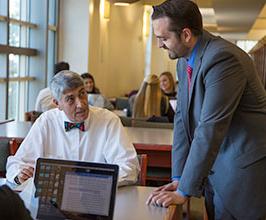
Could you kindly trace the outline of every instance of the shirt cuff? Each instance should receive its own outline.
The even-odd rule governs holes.
[[[181,178],[181,176],[173,176],[172,179],[172,181],[179,181]]]
[[[178,189],[176,190],[181,196],[185,197],[189,197],[189,195],[182,191]]]

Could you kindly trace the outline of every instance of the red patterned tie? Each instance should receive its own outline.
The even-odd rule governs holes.
[[[187,72],[188,84],[188,88],[190,89],[192,74],[193,70],[191,66],[188,64],[187,68]]]

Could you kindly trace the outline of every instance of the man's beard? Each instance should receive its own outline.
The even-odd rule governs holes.
[[[178,56],[179,55],[173,52],[168,51],[168,55],[170,59],[174,60],[178,58],[181,58]]]
[[[178,53],[173,51],[168,50],[168,54],[169,58],[173,60],[178,59],[183,57],[187,57],[189,54],[189,48],[184,46],[181,48],[180,47]]]

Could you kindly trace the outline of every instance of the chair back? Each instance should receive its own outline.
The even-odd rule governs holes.
[[[42,112],[32,111],[28,112],[25,112],[24,119],[26,121],[31,121],[33,124],[37,118],[42,114]]]
[[[140,170],[138,178],[137,185],[144,186],[146,185],[147,169],[148,159],[147,154],[140,154],[138,155],[137,155],[140,166]]]
[[[21,139],[13,139],[9,141],[9,151],[10,155],[15,155],[15,154],[17,151],[19,147],[23,140]]]
[[[14,155],[22,142],[22,139],[11,139],[13,140],[5,139],[0,139],[0,177],[5,177],[6,171],[6,164],[8,156],[13,155]]]
[[[0,142],[0,177],[5,177],[6,170],[6,166],[7,158],[9,155],[9,140],[7,139],[1,139]]]

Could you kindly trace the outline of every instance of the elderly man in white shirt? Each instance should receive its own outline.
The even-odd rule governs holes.
[[[37,158],[41,157],[107,163],[115,164],[119,165],[119,174],[118,185],[123,185],[132,184],[136,182],[139,170],[139,165],[134,147],[129,141],[126,133],[118,117],[108,110],[95,107],[88,107],[88,101],[82,78],[76,73],[69,71],[60,71],[52,80],[50,88],[54,98],[54,101],[58,108],[47,111],[42,114],[33,125],[29,133],[14,156],[9,157],[7,163],[7,180],[18,184],[22,183],[33,176],[34,168]]]

